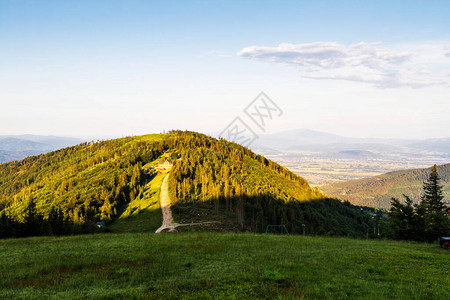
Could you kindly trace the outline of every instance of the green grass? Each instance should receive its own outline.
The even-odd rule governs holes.
[[[449,252],[439,248],[435,245],[389,241],[372,241],[336,238],[245,234],[189,233],[169,234],[128,233],[124,234],[102,234],[65,237],[44,237],[0,240],[0,298],[113,298],[190,299],[208,298],[223,299],[275,298],[288,299],[300,298],[335,299],[361,298],[380,299],[448,299],[450,281]]]
[[[162,182],[168,171],[166,170],[158,173],[146,186],[143,196],[132,201],[125,206],[119,216],[108,228],[110,231],[119,233],[130,232],[153,232],[162,225],[162,216],[160,204],[160,189]]]
[[[159,141],[165,138],[165,134],[148,134],[146,135],[136,136],[132,137],[137,141],[143,142],[154,141]]]

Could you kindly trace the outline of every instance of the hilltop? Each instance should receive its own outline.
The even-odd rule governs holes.
[[[113,227],[119,216],[123,219],[159,209],[155,195],[162,179],[155,170],[148,168],[152,163],[164,156],[173,161],[169,187],[177,221],[191,220],[193,213],[198,217],[196,221],[220,221],[219,230],[248,231],[264,232],[268,224],[284,224],[290,232],[301,233],[364,236],[371,224],[368,214],[356,207],[327,197],[318,190],[311,188],[306,180],[283,167],[239,145],[192,132],[175,131],[170,133],[133,137],[83,144],[5,164],[0,165],[0,213],[22,222],[31,203],[36,203],[36,212],[42,214],[45,219],[57,210],[79,230],[84,230],[96,221],[103,221]]]
[[[429,168],[395,171],[373,177],[337,183],[320,187],[321,190],[328,195],[352,202],[352,204],[382,208],[389,208],[391,198],[394,197],[399,199],[403,199],[402,195],[404,194],[410,197],[414,202],[418,202],[422,193],[423,183],[428,177],[431,171],[431,167]],[[450,164],[438,165],[438,173],[441,179],[441,185],[444,185],[444,195],[445,199],[450,199]]]

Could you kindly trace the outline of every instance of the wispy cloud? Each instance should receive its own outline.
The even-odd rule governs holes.
[[[444,50],[446,53],[444,54],[446,57],[450,57],[450,47],[445,47]]]
[[[222,51],[211,50],[201,54],[201,56],[210,56],[227,57],[231,57],[232,55]]]
[[[379,43],[370,43],[362,42],[349,45],[345,45],[334,42],[317,42],[305,44],[293,44],[283,43],[275,47],[252,46],[243,49],[236,54],[244,58],[273,63],[281,63],[294,66],[298,69],[302,77],[313,79],[342,80],[369,83],[378,88],[392,88],[404,86],[418,88],[435,85],[449,84],[440,74],[436,74],[431,71],[417,59],[419,54],[410,50],[398,50],[382,48]]]

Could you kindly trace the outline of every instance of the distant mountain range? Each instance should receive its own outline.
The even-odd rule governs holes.
[[[379,175],[389,172],[398,170],[424,168],[437,164],[442,165],[450,162],[450,138],[430,139],[419,140],[411,139],[354,138],[341,136],[334,134],[307,129],[298,129],[272,134],[262,134],[249,146],[256,152],[280,163],[300,175],[305,177],[312,185],[318,186]]]
[[[425,168],[423,169],[418,169],[395,171],[373,177],[354,180],[322,186],[319,189],[329,196],[336,197],[342,200],[347,200],[356,205],[368,206],[382,208],[389,208],[391,197],[402,199],[403,194],[407,195],[416,203],[418,202],[422,193],[423,183],[428,177],[432,168]],[[446,164],[438,166],[438,173],[441,178],[441,183],[444,187],[444,195],[446,200],[450,200],[450,164]]]
[[[83,142],[83,140],[76,138],[52,136],[28,135],[4,135],[0,137],[0,163],[3,163],[15,160],[20,160],[28,156],[31,156],[49,152],[66,147],[75,145]]]
[[[407,146],[418,149],[423,149],[423,150],[439,152],[446,153],[448,154],[450,149],[450,138],[444,138],[440,139],[429,139],[420,141],[416,141],[408,143]]]
[[[264,155],[266,150],[289,151],[310,151],[317,152],[338,153],[342,151],[367,151],[378,153],[389,152],[387,153],[399,152],[422,153],[426,152],[444,156],[450,156],[450,138],[418,140],[410,139],[391,139],[369,138],[358,138],[346,137],[324,132],[316,131],[308,129],[297,129],[295,130],[285,131],[272,134],[268,134],[262,135],[252,144],[251,148],[257,150],[262,150]],[[358,156],[359,152],[355,152]]]

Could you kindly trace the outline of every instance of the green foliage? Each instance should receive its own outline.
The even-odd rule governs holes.
[[[430,174],[431,168],[425,168],[423,169],[416,169],[391,172],[377,176],[322,186],[320,188],[323,192],[330,196],[339,198],[345,200],[349,200],[352,204],[382,208],[390,208],[391,198],[402,198],[403,194],[408,196],[414,203],[418,203],[422,195],[423,182],[427,179]],[[445,185],[442,190],[443,197],[450,198],[450,168],[450,164],[445,164],[436,167],[441,179],[441,183]]]
[[[276,299],[297,299],[303,297],[309,299],[447,299],[450,292],[448,283],[449,265],[449,252],[434,245],[422,243],[340,238],[279,235],[193,233],[183,234],[150,235],[146,233],[114,234],[110,233],[64,237],[41,237],[0,240],[0,299],[86,299]]]
[[[335,199],[329,199],[319,191],[310,187],[306,180],[283,167],[237,144],[214,139],[196,134],[183,132],[174,132],[181,137],[188,135],[190,139],[178,139],[180,146],[181,160],[175,161],[172,170],[173,174],[170,178],[170,188],[173,192],[172,201],[177,203],[176,207],[183,207],[197,201],[207,202],[211,205],[211,209],[218,211],[222,208],[226,211],[233,213],[242,230],[265,232],[267,225],[282,224],[286,226],[290,233],[303,233],[302,223],[308,226],[308,234],[320,234],[354,236],[364,237],[371,226],[371,218],[357,207],[350,205],[346,205]],[[207,218],[196,221],[215,221]],[[182,224],[189,220],[178,219]]]
[[[153,174],[149,177],[143,193],[138,197],[125,205],[118,211],[118,216],[108,228],[113,232],[153,232],[162,225],[162,217],[160,205],[160,188],[162,181],[166,174],[162,173],[160,174]]]
[[[16,162],[0,165],[0,214],[4,215],[18,223],[31,224],[35,221],[25,219],[28,203],[35,203],[35,212],[46,221],[54,208],[62,212],[64,219],[80,228],[88,228],[98,221],[113,222],[125,224],[121,219],[133,217],[156,204],[156,192],[151,192],[147,184],[154,178],[151,168],[155,161],[170,159],[173,163],[169,184],[173,202],[183,205],[198,202],[209,203],[216,212],[222,208],[234,215],[241,229],[263,232],[268,224],[284,224],[291,233],[303,233],[301,224],[306,223],[310,234],[333,234],[355,236],[363,236],[370,227],[369,217],[354,206],[344,204],[337,200],[329,199],[318,190],[311,188],[306,180],[274,162],[254,153],[250,150],[237,144],[191,132],[173,131],[168,134],[131,137],[94,143],[87,143]],[[33,231],[30,224],[30,235],[37,235],[39,231]],[[52,232],[45,225],[41,232]]]
[[[394,239],[413,240],[417,240],[424,241],[424,229],[423,214],[418,214],[419,210],[419,207],[414,207],[411,200],[408,196],[404,196],[405,198],[405,204],[401,203],[398,199],[392,198],[392,204],[391,208],[389,212],[389,219],[387,223],[387,227],[386,236]]]
[[[446,207],[443,201],[444,198],[442,190],[444,187],[439,184],[440,178],[437,172],[437,165],[435,164],[432,168],[431,173],[427,181],[424,182],[423,191],[422,201],[430,213],[436,212],[438,213],[443,211]]]
[[[29,220],[24,217],[34,218],[29,213],[28,203],[35,203],[35,211],[45,219],[49,218],[53,208],[63,213],[63,218],[80,227],[90,226],[100,220],[109,222],[116,216],[119,208],[143,194],[143,184],[146,176],[141,170],[141,165],[155,159],[169,147],[159,135],[152,135],[133,138],[125,138],[94,143],[87,143],[42,155],[27,158],[19,162],[13,162],[0,165],[0,215],[5,215],[16,223],[31,224],[33,220]],[[31,229],[35,226],[30,225],[30,235],[36,235],[37,231]]]
[[[61,210],[52,209],[48,217],[45,220],[42,214],[37,212],[34,200],[29,202],[23,215],[24,221],[20,222],[17,221],[5,214],[0,215],[0,238],[13,237],[23,237],[39,235],[44,236],[57,235],[57,236],[81,233],[94,232],[98,229],[91,224],[76,224],[65,217]]]
[[[446,206],[443,201],[442,188],[439,184],[439,178],[435,164],[428,179],[423,184],[423,191],[422,201],[418,204],[413,205],[413,201],[408,196],[404,195],[405,203],[401,203],[398,199],[392,198],[391,207],[389,214],[390,218],[386,224],[387,236],[396,239],[423,241],[431,242],[436,240],[438,237],[448,233],[450,225],[447,215]]]

